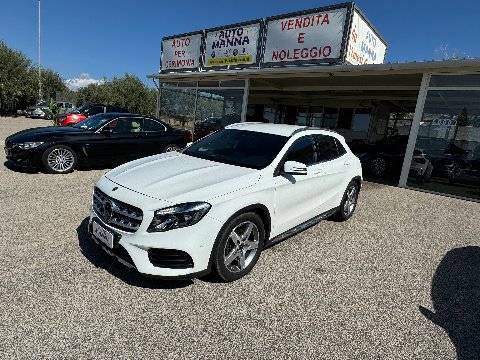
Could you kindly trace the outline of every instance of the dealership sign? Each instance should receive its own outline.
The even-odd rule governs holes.
[[[297,66],[315,64],[350,64],[354,65],[371,64],[379,64],[384,62],[387,44],[353,2],[270,17],[263,20],[253,20],[248,22],[205,30],[190,34],[162,38],[161,72],[177,71],[201,71],[224,68]]]
[[[334,10],[306,14],[285,18],[279,18],[267,20],[267,31],[264,58],[264,63],[297,62],[315,62],[327,59],[340,59],[342,54],[343,37],[347,12],[346,7]]]
[[[206,67],[236,65],[248,65],[257,63],[258,43],[261,27],[261,23],[248,24],[250,25],[239,26],[223,29],[208,31],[206,32],[205,51],[205,57],[204,66]]]
[[[168,38],[164,38],[162,41],[161,70],[194,70],[199,68],[200,64],[202,33],[192,34],[183,36]]]
[[[386,50],[386,45],[356,10],[353,15],[348,44],[346,58],[347,62],[354,65],[369,64],[380,64],[384,62]]]

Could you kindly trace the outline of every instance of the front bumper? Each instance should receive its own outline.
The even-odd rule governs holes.
[[[44,145],[33,149],[25,150],[21,149],[17,147],[9,147],[5,146],[4,150],[6,155],[6,159],[12,162],[17,166],[23,167],[40,168],[41,166],[41,157],[44,150]]]
[[[107,190],[113,186],[102,186],[97,184],[101,191],[113,199],[138,207],[143,211],[143,220],[139,228],[133,233],[120,230],[105,222],[99,213],[92,209],[88,227],[90,233],[96,242],[102,246],[109,254],[115,256],[122,264],[134,268],[143,275],[168,278],[181,278],[197,276],[208,272],[211,253],[217,236],[223,224],[207,215],[195,225],[163,232],[149,233],[147,229],[153,218],[155,210],[164,207],[164,203],[160,201],[153,201],[149,198],[119,186],[115,192]],[[93,221],[114,235],[114,245],[111,249],[92,234],[92,225]],[[167,267],[168,261],[158,261],[162,255],[180,257],[186,261],[181,261],[180,266]]]

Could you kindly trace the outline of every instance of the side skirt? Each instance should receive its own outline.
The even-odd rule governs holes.
[[[321,221],[329,217],[338,211],[340,207],[337,207],[319,215],[318,215],[311,219],[299,225],[298,225],[291,229],[275,237],[268,240],[265,244],[265,248],[272,246],[282,241],[303,231],[315,225]]]

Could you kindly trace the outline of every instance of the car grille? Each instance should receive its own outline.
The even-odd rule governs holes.
[[[141,209],[124,203],[112,198],[105,194],[97,188],[95,187],[93,197],[93,209],[100,219],[111,226],[117,229],[132,233],[138,230],[143,219],[143,213]]]

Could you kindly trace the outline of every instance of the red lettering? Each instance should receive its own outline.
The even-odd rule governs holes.
[[[303,22],[303,26],[304,28],[309,27],[311,22],[311,18],[309,17],[307,17],[302,20],[304,20]]]
[[[297,43],[304,43],[304,41],[305,33],[299,33],[297,41],[299,42]]]
[[[302,59],[308,58],[309,54],[309,52],[307,48],[303,48],[301,51],[301,55]]]
[[[299,57],[300,49],[296,48],[298,49],[294,49],[294,54],[293,58],[295,59],[299,59]]]
[[[322,53],[322,54],[324,58],[329,57],[332,52],[332,50],[331,46],[327,45],[328,46],[324,46]]]
[[[303,19],[299,18],[295,20],[295,28],[301,28],[302,26],[302,20]]]
[[[291,18],[288,22],[288,30],[292,30],[294,27],[294,20],[292,19]]]
[[[281,23],[282,31],[285,31],[287,24],[287,22],[286,21],[282,21]]]
[[[329,19],[328,14],[325,14],[323,19],[321,23],[321,25],[328,24],[329,24]]]

